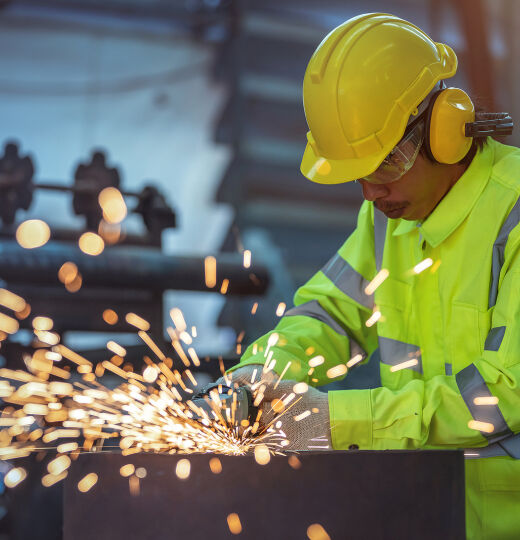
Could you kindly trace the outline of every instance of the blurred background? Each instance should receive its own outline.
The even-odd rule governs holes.
[[[219,374],[219,358],[231,366],[250,341],[274,326],[292,300],[293,292],[331,257],[353,229],[362,197],[358,184],[323,186],[306,181],[298,171],[307,129],[301,99],[301,86],[306,65],[316,46],[333,27],[359,13],[385,11],[413,21],[436,40],[449,44],[459,56],[459,71],[450,84],[466,89],[486,110],[507,111],[519,119],[520,4],[514,0],[321,0],[146,0],[0,0],[0,276],[2,286],[19,293],[31,304],[31,313],[50,317],[60,341],[93,360],[107,357],[106,340],[115,340],[129,352],[125,360],[139,369],[144,348],[135,329],[147,329],[159,342],[166,343],[171,308],[181,308],[192,342],[202,360],[200,381]],[[21,330],[14,336],[1,332],[0,364],[20,368],[22,351],[35,345],[30,313],[19,313]],[[110,219],[108,207],[123,200],[127,215]],[[50,229],[50,240],[36,249],[27,238],[46,234],[45,223]],[[107,187],[108,202],[102,213],[98,194]],[[519,144],[518,132],[505,142]],[[19,226],[30,219],[29,226],[25,233]],[[128,320],[128,312],[142,318]]]

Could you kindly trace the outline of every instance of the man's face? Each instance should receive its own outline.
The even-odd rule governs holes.
[[[462,174],[466,167],[458,164],[450,165],[440,165],[432,162],[420,152],[413,166],[400,179],[388,184],[372,184],[362,179],[358,181],[362,187],[364,199],[374,202],[374,206],[388,217],[393,219],[400,218],[408,220],[423,220],[430,214]]]

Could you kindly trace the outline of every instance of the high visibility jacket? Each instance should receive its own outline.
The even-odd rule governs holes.
[[[275,371],[281,373],[290,361],[284,378],[320,385],[330,382],[330,368],[347,362],[359,353],[380,364],[380,386],[370,389],[329,391],[332,442],[335,449],[379,449],[462,448],[466,450],[466,521],[468,538],[520,538],[520,434],[520,368],[520,150],[491,140],[477,154],[468,168],[427,219],[422,222],[387,219],[368,202],[363,202],[355,231],[326,265],[295,293],[295,307],[287,311],[274,330],[279,336],[278,344],[270,349],[270,361],[276,360]],[[264,363],[268,333],[248,348],[239,365]],[[390,275],[371,295],[364,289],[381,269],[387,269]],[[310,371],[309,365],[319,364],[321,355],[325,361]]]

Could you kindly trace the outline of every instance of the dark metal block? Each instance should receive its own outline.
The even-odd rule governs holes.
[[[116,454],[84,454],[74,463],[65,484],[64,540],[173,539],[209,539],[232,538],[226,517],[233,512],[239,515],[243,529],[240,538],[255,539],[305,539],[308,526],[319,522],[333,539],[464,538],[464,468],[462,451],[409,451],[363,452],[350,451],[299,455],[302,467],[296,470],[289,466],[287,457],[274,457],[268,465],[260,466],[250,457],[219,456],[222,466],[221,474],[213,474],[209,467],[210,455],[177,456],[140,454],[126,457]],[[119,468],[127,463],[146,468],[147,474],[140,482],[140,496],[129,495],[128,479],[119,475]],[[99,482],[88,493],[79,493],[77,482],[91,471],[99,475]],[[175,474],[176,461],[187,457],[191,463],[191,474],[187,480],[179,480]]]

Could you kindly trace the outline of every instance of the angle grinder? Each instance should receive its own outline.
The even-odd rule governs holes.
[[[233,388],[224,384],[213,383],[206,387],[191,400],[194,405],[204,411],[210,419],[217,419],[220,414],[228,424],[233,425],[243,426],[242,422],[247,421],[251,424],[255,421],[258,413],[258,407],[254,406],[253,399],[250,389],[244,386]]]

